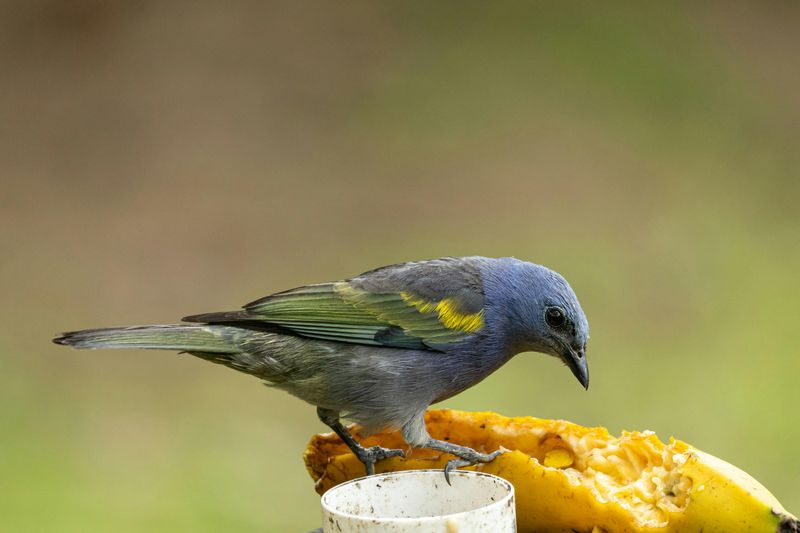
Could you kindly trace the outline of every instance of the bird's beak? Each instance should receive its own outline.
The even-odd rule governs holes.
[[[588,390],[589,382],[589,372],[584,347],[577,350],[567,346],[564,352],[562,358],[583,387]]]

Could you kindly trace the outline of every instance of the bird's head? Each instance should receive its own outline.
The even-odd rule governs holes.
[[[584,388],[588,388],[589,376],[586,355],[586,346],[589,336],[588,322],[573,290],[561,275],[542,266],[517,260],[515,265],[508,272],[509,276],[504,276],[506,308],[511,344],[516,352],[533,351],[544,353],[558,358],[566,364]]]

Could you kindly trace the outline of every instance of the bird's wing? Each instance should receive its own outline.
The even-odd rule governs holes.
[[[243,314],[227,315],[229,319],[267,322],[286,328],[301,336],[351,343],[421,349],[442,349],[481,329],[484,323],[484,295],[478,258],[454,258],[395,265],[375,270],[347,280],[301,287],[262,298],[245,306]],[[214,321],[214,314],[186,318],[190,321]]]

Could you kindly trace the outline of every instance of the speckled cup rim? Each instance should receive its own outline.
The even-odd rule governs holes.
[[[416,517],[378,517],[369,515],[353,514],[341,511],[330,506],[329,497],[334,491],[348,490],[348,486],[368,480],[376,482],[390,477],[411,476],[422,476],[427,477],[440,476],[442,485],[446,483],[442,469],[421,469],[419,470],[412,470],[389,472],[366,477],[357,478],[337,485],[328,490],[321,498],[321,503],[324,510],[329,513],[338,515],[351,520],[367,521],[375,524],[386,523],[425,523],[450,519],[454,519],[480,511],[488,513],[507,505],[514,501],[515,493],[513,485],[501,477],[486,473],[473,471],[455,470],[450,473],[451,480],[457,477],[467,479],[488,478],[506,489],[506,494],[495,501],[469,510],[440,515]]]

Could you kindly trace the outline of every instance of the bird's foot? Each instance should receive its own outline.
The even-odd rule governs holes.
[[[434,439],[430,439],[423,447],[447,453],[458,457],[448,461],[444,469],[445,480],[450,484],[450,474],[453,470],[478,463],[484,463],[492,461],[498,456],[508,450],[502,447],[491,453],[482,453],[468,447],[459,445],[444,441]]]
[[[364,465],[366,470],[366,474],[370,476],[375,474],[375,464],[380,460],[391,457],[405,457],[405,452],[400,449],[392,449],[375,446],[368,448],[359,445],[358,448],[353,449],[353,450],[357,457]]]
[[[452,459],[448,461],[444,469],[444,473],[446,481],[450,486],[450,472],[459,468],[473,465],[477,463],[486,463],[491,461],[506,451],[505,449],[500,449],[488,454],[478,452],[469,448],[465,449],[470,451],[456,459]]]
[[[391,457],[405,457],[405,451],[398,449],[390,449],[377,446],[366,448],[360,444],[346,428],[341,424],[338,411],[333,411],[318,406],[317,411],[320,420],[331,428],[351,450],[364,465],[368,476],[375,475],[375,463],[383,459]]]

